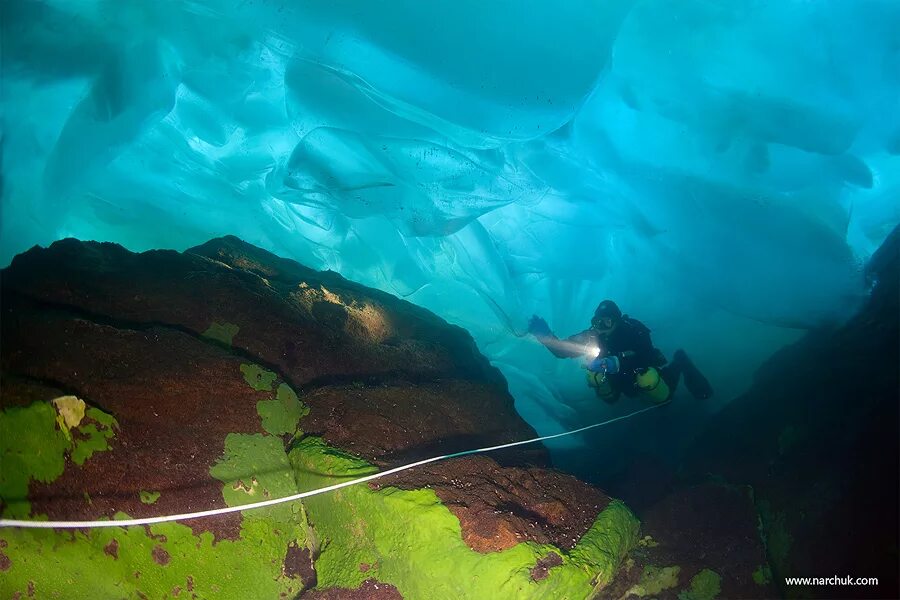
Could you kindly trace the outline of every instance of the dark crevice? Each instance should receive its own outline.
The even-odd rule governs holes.
[[[69,384],[47,377],[39,377],[5,369],[2,372],[3,376],[11,376],[21,380],[27,383],[31,383],[50,388],[55,388],[67,395],[77,396],[79,399],[84,400],[86,404],[109,414],[113,414],[109,409],[87,397],[82,391]],[[5,402],[0,402],[0,408],[4,408],[8,407]]]
[[[236,357],[247,360],[277,374],[281,380],[287,383],[300,395],[307,394],[319,389],[334,386],[360,385],[365,388],[392,386],[405,383],[419,385],[434,383],[454,375],[463,375],[463,373],[443,373],[438,376],[432,376],[408,373],[400,370],[393,370],[375,374],[330,374],[313,378],[304,383],[298,383],[284,373],[280,367],[238,346],[226,344],[218,340],[204,336],[200,333],[183,325],[158,321],[137,321],[112,317],[90,311],[84,308],[64,303],[47,301],[18,291],[6,289],[3,294],[20,298],[36,309],[56,312],[64,315],[121,330],[144,332],[156,329],[164,329],[185,334],[204,343],[224,350]]]
[[[384,454],[373,459],[381,465],[391,465],[402,464],[440,455],[466,451],[489,446],[498,445],[498,431],[492,431],[475,434],[462,434],[443,437],[395,452]],[[506,466],[527,466],[533,463],[527,460],[529,451],[522,452],[521,447],[510,448],[494,450],[486,454],[496,461]],[[542,444],[536,442],[532,445],[536,450],[544,449]]]
[[[394,369],[374,374],[331,374],[314,377],[298,388],[307,393],[321,388],[350,386],[364,388],[395,387],[418,386],[438,383],[442,381],[456,379],[467,379],[464,372],[449,372],[433,375],[416,374]]]
[[[190,336],[206,344],[218,347],[237,357],[245,359],[276,373],[285,381],[294,386],[292,382],[281,373],[279,368],[237,346],[228,345],[218,340],[204,336],[198,332],[182,325],[157,321],[136,321],[112,317],[92,312],[86,309],[68,304],[48,301],[31,296],[15,290],[4,290],[4,295],[12,295],[24,299],[35,308],[55,312],[97,324],[121,330],[144,332],[154,329],[162,329],[179,332]]]
[[[518,503],[506,501],[496,505],[496,510],[502,512],[506,512],[520,518],[531,522],[541,526],[542,528],[551,526],[548,520],[541,514],[528,509]]]

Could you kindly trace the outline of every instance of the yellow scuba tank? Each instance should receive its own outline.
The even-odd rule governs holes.
[[[636,373],[636,384],[643,394],[655,403],[661,403],[666,401],[671,393],[668,385],[661,377],[658,371],[654,367],[650,367]]]
[[[608,398],[613,396],[614,392],[610,383],[604,372],[595,372],[587,371],[587,380],[588,386],[594,388],[597,396],[601,398]]]

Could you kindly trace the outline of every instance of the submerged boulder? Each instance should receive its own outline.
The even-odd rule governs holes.
[[[752,488],[705,481],[699,484],[678,486],[639,514],[642,520],[642,537],[613,582],[604,592],[611,598],[674,600],[756,599],[779,597],[768,568],[765,547],[758,533],[758,524]]]
[[[699,404],[688,410],[705,421],[698,434],[682,429],[674,430],[671,439],[689,438],[685,450],[662,457],[651,452],[633,454],[622,473],[602,481],[605,488],[627,501],[641,519],[643,536],[603,595],[615,599],[695,600],[699,598],[898,598],[898,560],[900,444],[897,392],[900,387],[900,231],[897,227],[866,267],[873,291],[861,311],[847,315],[844,325],[815,330],[774,354],[757,373],[751,388],[709,416]],[[805,584],[788,584],[787,578],[813,578]],[[877,582],[850,582],[847,578],[876,578]]]
[[[897,394],[900,384],[900,230],[896,227],[866,268],[874,288],[865,306],[841,327],[816,330],[772,356],[758,372],[751,388],[716,415],[686,454],[682,469],[683,478],[696,481],[713,476],[728,483],[752,486],[762,539],[766,547],[770,580],[786,597],[900,598],[897,564],[900,523],[900,442]],[[785,577],[877,578],[879,584],[786,586]]]
[[[181,253],[156,251],[134,254],[116,245],[65,240],[19,255],[2,274],[0,458],[0,508],[4,518],[87,520],[179,514],[288,496],[426,458],[537,437],[515,411],[503,377],[481,356],[468,333],[413,305],[326,272],[316,272],[228,236]],[[550,469],[545,448],[535,443],[485,455],[459,457],[305,499],[237,513],[146,526],[69,530],[0,529],[0,578],[3,597],[82,598],[116,597],[319,598],[586,598],[608,585],[637,537],[638,523],[626,506],[574,478]]]

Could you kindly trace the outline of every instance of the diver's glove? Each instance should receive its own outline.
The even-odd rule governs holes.
[[[533,315],[530,319],[528,325],[528,333],[529,333],[537,337],[547,337],[553,335],[546,321],[537,315]]]
[[[592,372],[603,372],[609,374],[614,374],[619,372],[620,364],[618,357],[612,356],[613,357],[596,358],[589,362],[587,366],[587,369]]]

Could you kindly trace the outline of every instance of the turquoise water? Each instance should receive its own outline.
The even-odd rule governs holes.
[[[898,3],[885,1],[779,2],[732,1],[410,2],[181,2],[10,0],[3,3],[3,176],[0,251],[4,263],[30,246],[69,236],[118,242],[133,250],[188,247],[225,233],[408,299],[471,331],[483,352],[505,373],[522,415],[544,435],[598,419],[611,409],[594,406],[576,361],[557,361],[530,339],[515,336],[532,313],[541,314],[560,336],[582,330],[599,300],[608,296],[653,329],[654,341],[667,356],[684,346],[709,375],[721,403],[743,391],[762,360],[810,327],[850,317],[868,293],[862,265],[899,220],[900,153]]]

